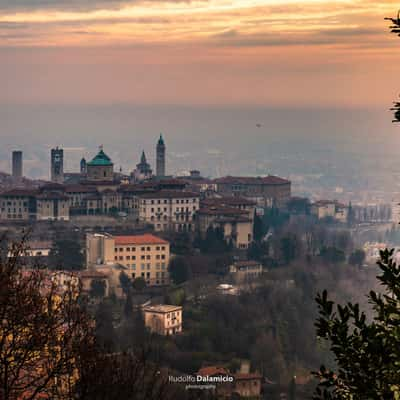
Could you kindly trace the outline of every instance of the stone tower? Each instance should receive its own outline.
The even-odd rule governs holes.
[[[55,149],[51,149],[51,181],[58,183],[63,183],[64,181],[63,160],[63,149],[56,147]]]
[[[13,151],[12,154],[12,174],[13,178],[19,179],[22,178],[23,172],[23,155],[22,151]]]
[[[157,144],[156,151],[156,176],[159,177],[164,177],[166,172],[166,162],[165,155],[166,147],[163,138],[161,133]]]

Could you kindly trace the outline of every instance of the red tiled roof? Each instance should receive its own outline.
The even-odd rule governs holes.
[[[270,175],[262,177],[240,177],[228,176],[215,179],[215,183],[226,184],[241,184],[245,185],[254,184],[273,185],[277,185],[290,184],[289,180],[277,176]]]
[[[168,244],[170,243],[161,238],[151,234],[144,234],[140,235],[130,235],[118,236],[114,236],[116,246],[117,245],[133,245],[160,244]]]

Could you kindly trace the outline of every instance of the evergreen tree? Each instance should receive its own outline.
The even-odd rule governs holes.
[[[378,263],[382,273],[377,277],[386,290],[382,293],[370,292],[368,298],[373,307],[374,315],[372,320],[368,321],[365,313],[361,311],[358,304],[335,305],[333,301],[329,300],[326,290],[316,298],[320,315],[316,323],[318,337],[329,342],[331,351],[335,357],[337,366],[336,371],[328,369],[322,365],[319,371],[314,373],[319,380],[314,399],[352,400],[377,399],[400,399],[400,267],[396,265],[392,259],[393,251],[386,250],[381,252],[381,259]]]

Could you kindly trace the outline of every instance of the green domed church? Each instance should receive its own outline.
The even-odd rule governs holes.
[[[114,165],[111,160],[104,152],[101,146],[98,153],[91,161],[86,164],[87,172],[87,179],[91,181],[113,181],[114,177],[114,172],[113,167]]]

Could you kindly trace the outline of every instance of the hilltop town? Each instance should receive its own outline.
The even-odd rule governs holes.
[[[64,171],[64,151],[60,146],[50,150],[50,181],[35,181],[23,177],[23,153],[15,150],[12,155],[12,174],[3,176],[0,195],[0,230],[10,243],[28,232],[25,246],[21,255],[23,268],[29,272],[39,265],[51,280],[61,287],[79,285],[98,324],[96,337],[114,352],[131,349],[133,336],[135,349],[151,340],[159,350],[157,362],[171,369],[176,383],[187,373],[205,377],[203,383],[210,383],[210,377],[232,376],[234,380],[218,384],[215,394],[218,398],[235,394],[245,398],[275,398],[286,395],[297,385],[298,396],[306,396],[310,389],[309,371],[322,356],[313,333],[313,297],[321,284],[333,288],[338,296],[353,296],[370,283],[379,250],[386,246],[382,241],[396,241],[398,233],[392,226],[392,210],[368,210],[326,199],[313,201],[293,195],[290,180],[275,175],[203,177],[197,169],[184,176],[168,175],[167,148],[164,137],[160,135],[156,145],[155,171],[143,151],[139,162],[129,175],[115,170],[113,162],[102,145],[91,160],[81,159],[79,172]]]

